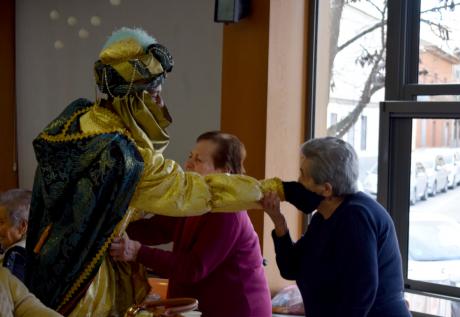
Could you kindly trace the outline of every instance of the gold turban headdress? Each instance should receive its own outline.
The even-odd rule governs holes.
[[[173,60],[168,50],[142,29],[121,28],[113,33],[106,43],[99,56],[99,60],[94,65],[96,82],[101,92],[105,93],[111,97],[111,108],[121,119],[130,132],[139,147],[161,150],[169,143],[169,137],[164,129],[170,124],[171,120],[166,108],[157,104],[150,94],[154,88],[163,83],[167,72],[171,72],[173,65]]]
[[[133,29],[124,27],[113,33],[100,53],[99,57],[94,66],[96,82],[101,92],[105,93],[112,97],[119,96],[125,96],[146,90],[149,91],[163,83],[167,72],[171,71],[174,63],[172,57],[167,49],[150,36],[143,29]]]

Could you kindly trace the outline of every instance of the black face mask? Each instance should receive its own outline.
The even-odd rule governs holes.
[[[305,188],[301,183],[297,182],[283,182],[283,186],[286,200],[287,201],[306,214],[309,214],[316,210],[321,201],[325,198]]]

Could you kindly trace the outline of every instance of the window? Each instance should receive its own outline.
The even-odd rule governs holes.
[[[460,106],[458,102],[460,83],[455,71],[460,63],[457,46],[460,38],[459,21],[460,1],[437,1],[389,0],[388,43],[388,52],[385,101],[382,106],[381,119],[384,123],[379,132],[390,136],[381,140],[380,150],[388,154],[388,160],[379,156],[379,162],[385,165],[378,177],[378,199],[389,211],[394,219],[402,253],[406,288],[406,297],[415,316],[422,314],[450,317],[460,316],[460,215],[457,205],[460,198],[460,166],[454,165],[455,155],[460,149],[457,139],[456,125],[460,117]],[[423,170],[413,171],[410,166],[423,166]]]
[[[373,195],[388,209],[395,222],[402,255],[407,298],[414,316],[435,316],[460,317],[460,212],[456,206],[460,198],[460,162],[455,158],[460,156],[460,41],[460,0],[386,0],[364,1],[316,0],[316,25],[312,29],[316,34],[311,63],[315,62],[314,83],[310,105],[317,105],[310,120],[317,123],[310,136],[333,135],[345,139],[354,145],[360,160],[360,179],[364,190]],[[368,138],[379,142],[367,142]]]
[[[360,138],[361,142],[361,146],[360,147],[362,151],[364,151],[366,150],[367,140],[367,116],[361,116],[361,134]]]
[[[425,0],[420,2],[420,12],[418,21],[419,29],[419,64],[418,68],[419,76],[419,83],[433,84],[444,83],[460,83],[459,69],[460,63],[460,49],[458,42],[460,39],[460,33],[458,27],[460,24],[460,17],[458,8],[456,8],[458,1],[444,1]]]
[[[420,141],[421,141],[420,145],[421,147],[425,147],[426,146],[427,128],[427,122],[424,118],[423,120],[422,118],[420,127],[421,129],[421,134]]]
[[[353,147],[355,144],[355,126],[354,124],[348,129],[347,136],[347,142],[351,144]]]
[[[423,136],[418,127],[427,121],[437,122],[433,126],[442,128],[453,124],[460,116],[457,102],[447,102],[389,101],[383,103],[382,120],[389,124],[383,124],[382,131],[392,126],[389,140],[382,142],[381,150],[389,154],[388,163],[384,167],[385,172],[379,175],[378,196],[394,218],[403,259],[405,282],[407,289],[406,297],[415,316],[417,312],[434,316],[457,317],[460,310],[460,220],[460,213],[457,206],[460,196],[460,164],[456,164],[456,159],[460,150],[458,146],[445,147],[443,137],[436,138],[434,143],[420,141]],[[453,143],[450,138],[447,143]],[[452,300],[445,300],[448,296]]]
[[[337,113],[330,113],[330,121],[329,126],[335,125],[337,122]]]
[[[311,104],[316,105],[315,111],[313,136],[319,137],[328,135],[342,138],[354,146],[360,160],[360,182],[359,187],[366,182],[366,176],[377,163],[378,142],[367,142],[367,138],[377,141],[379,132],[379,102],[383,100],[384,93],[386,48],[386,33],[387,5],[385,0],[365,1],[353,1],[332,0],[328,1],[316,1],[318,8],[318,21],[317,30],[319,40],[316,49],[316,68],[314,93],[315,99]],[[368,193],[373,189],[367,188]]]
[[[456,81],[460,82],[460,65],[454,65],[453,68],[453,77]]]

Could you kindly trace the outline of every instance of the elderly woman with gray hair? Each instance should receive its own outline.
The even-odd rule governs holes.
[[[0,194],[0,246],[4,253],[0,255],[0,264],[10,270],[20,280],[24,280],[25,258],[25,237],[28,225],[28,220],[31,197],[31,191],[20,189],[12,189]]]
[[[403,287],[402,264],[393,222],[386,210],[377,202],[365,194],[357,191],[358,167],[358,159],[354,150],[349,144],[338,138],[328,137],[313,139],[303,144],[301,148],[302,153],[299,182],[283,182],[286,200],[305,213],[314,213],[306,233],[295,243],[291,240],[284,216],[280,211],[280,200],[276,194],[266,194],[262,203],[275,226],[272,235],[275,246],[277,264],[283,277],[290,280],[296,280],[303,298],[306,315],[310,317],[323,316],[333,317],[338,316],[406,317],[410,315],[403,298]]]

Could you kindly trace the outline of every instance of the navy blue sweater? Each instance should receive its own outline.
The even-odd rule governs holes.
[[[3,260],[3,266],[9,269],[13,275],[22,281],[24,281],[25,261],[26,256],[25,255],[26,251],[24,247],[16,245],[8,249],[5,253]]]
[[[279,238],[272,231],[275,247],[277,264],[283,277],[290,280],[296,280],[303,298],[307,317],[359,317],[363,316],[374,317],[405,317],[410,315],[403,298],[403,281],[401,257],[392,219],[383,207],[364,193],[356,193],[347,197],[327,221],[318,213],[314,214],[307,231],[298,242],[293,243],[289,233]],[[301,201],[315,198],[310,194],[300,191],[296,193],[291,189],[297,186],[285,186],[286,199],[298,207],[302,205]],[[302,212],[311,212],[312,206],[304,202]]]

